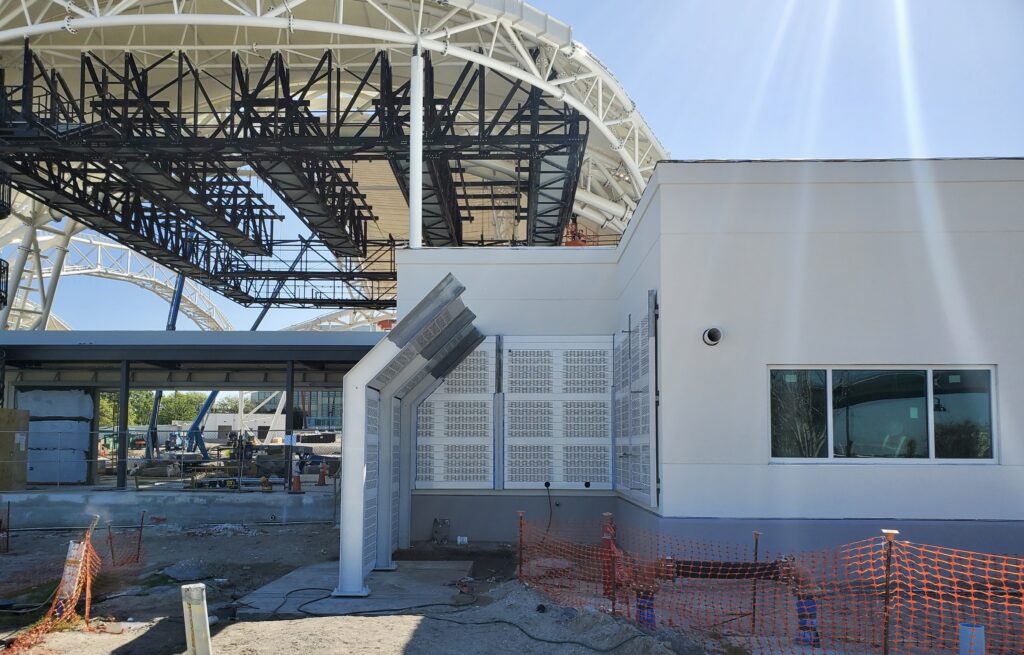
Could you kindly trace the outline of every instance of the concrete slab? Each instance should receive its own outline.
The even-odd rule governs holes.
[[[326,598],[337,582],[338,562],[320,563],[295,570],[240,599],[237,614],[239,618],[254,620],[273,617],[291,618],[307,616],[301,609],[316,615],[337,615],[378,610],[395,610],[433,603],[450,603],[460,592],[450,584],[470,574],[471,561],[400,561],[396,571],[370,573],[366,582],[372,594],[363,598]]]

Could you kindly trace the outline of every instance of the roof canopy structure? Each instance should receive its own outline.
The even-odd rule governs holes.
[[[622,232],[656,162],[668,156],[613,75],[572,36],[571,27],[517,0],[283,0],[98,0],[81,4],[62,0],[24,0],[0,16],[0,61],[4,91],[0,96],[0,190],[1,204],[33,223],[66,215],[241,303],[375,310],[395,305],[394,248],[409,239],[409,205],[421,207],[423,240],[427,246],[516,244],[561,245],[567,227],[578,219],[608,238]],[[411,156],[416,124],[410,118],[423,98],[422,158]],[[411,64],[424,62],[420,85]]]

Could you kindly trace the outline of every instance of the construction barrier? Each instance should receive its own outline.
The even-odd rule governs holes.
[[[520,515],[519,579],[558,603],[580,609],[587,607],[625,618],[648,630],[677,630],[711,651],[792,654],[878,655],[915,654],[1019,655],[1024,652],[1024,559],[915,544],[897,539],[894,532],[824,551],[789,555],[760,551],[757,532],[751,547],[690,541],[636,529],[620,532],[610,515],[588,524],[549,524],[529,521]]]
[[[82,620],[88,629],[91,607],[91,599],[92,586],[100,567],[100,559],[92,545],[92,536],[98,519],[94,519],[81,541],[70,541],[62,575],[54,594],[52,603],[44,616],[34,624],[19,634],[4,652],[13,654],[27,651],[40,642],[48,633],[75,626]],[[79,615],[78,608],[80,601],[84,603],[83,611]]]
[[[107,529],[107,543],[110,555],[108,563],[112,568],[128,567],[141,565],[143,561],[143,535],[145,516],[145,512],[142,512],[138,526],[127,529],[120,529],[115,533],[112,527],[108,524]]]

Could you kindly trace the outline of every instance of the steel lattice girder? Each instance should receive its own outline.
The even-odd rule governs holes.
[[[244,305],[263,304],[273,299],[274,304],[314,307],[388,308],[394,306],[394,242],[376,244],[365,258],[350,258],[341,263],[315,251],[292,269],[283,269],[281,260],[269,257],[243,257],[229,246],[201,232],[198,225],[181,210],[174,215],[152,205],[115,171],[103,166],[47,161],[16,163],[0,160],[0,167],[23,192],[112,238],[122,242],[167,267],[180,272]],[[283,285],[279,297],[274,294],[274,286]]]
[[[355,74],[336,66],[328,50],[302,84],[294,81],[282,57],[273,54],[258,76],[241,66],[237,55],[232,66],[230,110],[219,110],[205,86],[207,82],[183,54],[178,53],[180,74],[164,85],[151,89],[142,73],[131,73],[131,57],[126,58],[126,79],[137,77],[144,81],[128,85],[138,93],[137,105],[153,108],[142,115],[159,123],[140,125],[135,116],[77,103],[81,114],[58,112],[68,123],[57,133],[14,132],[0,139],[0,155],[68,158],[100,156],[118,162],[161,159],[249,162],[289,202],[296,202],[298,189],[318,191],[299,214],[336,254],[349,254],[359,249],[333,240],[341,233],[354,231],[348,221],[353,210],[364,220],[372,217],[342,161],[381,159],[391,161],[403,191],[408,167],[408,88],[390,91],[390,66],[384,51],[359,78],[359,87],[343,104],[340,77]],[[429,83],[424,134],[424,157],[437,163],[425,167],[424,183],[433,209],[426,208],[427,235],[438,245],[459,243],[459,222],[472,217],[468,207],[456,205],[450,162],[469,160],[503,160],[517,162],[524,178],[543,169],[539,161],[554,153],[553,169],[578,168],[586,142],[585,120],[568,105],[555,106],[521,82],[492,70],[488,75],[508,85],[497,108],[484,106],[486,76],[481,66],[466,65],[447,97],[435,98]],[[109,95],[107,77],[85,75],[81,96]],[[365,88],[382,90],[372,112],[354,105]],[[559,213],[563,227],[571,212],[575,188],[550,196],[564,199]],[[296,157],[327,162],[328,170],[295,167]],[[317,188],[314,173],[336,177],[336,182]],[[538,232],[527,237],[532,243],[558,243]],[[312,96],[326,100],[326,109],[311,110]],[[558,176],[537,184],[549,189],[564,178]],[[180,98],[190,91],[192,108],[182,108]],[[328,234],[324,227],[332,223],[342,231]],[[432,80],[434,71],[427,61],[426,78]],[[267,161],[290,162],[270,169]],[[578,179],[578,170],[563,179]],[[121,123],[120,134],[110,124]],[[341,200],[323,194],[345,195]],[[538,216],[550,213],[538,208]]]
[[[109,168],[101,165],[77,164],[56,161],[20,162],[0,160],[0,170],[4,170],[20,191],[80,222],[127,245],[153,259],[241,302],[251,300],[240,291],[225,284],[213,273],[222,268],[231,269],[246,266],[245,262],[229,247],[201,233],[193,220],[183,212],[171,213],[153,205],[140,194],[136,188]],[[230,260],[238,260],[232,267]]]
[[[157,197],[184,210],[235,248],[253,254],[268,254],[272,251],[273,221],[283,218],[226,163],[213,158],[201,161],[165,160],[153,157],[126,160],[122,166],[128,177],[151,197]],[[113,138],[129,138],[135,136],[174,136],[179,133],[180,95],[177,112],[171,110],[169,101],[156,99],[150,93],[149,72],[171,56],[167,55],[147,67],[140,67],[131,53],[125,53],[123,69],[120,73],[101,60],[82,53],[80,73],[84,89],[87,83],[96,93],[89,109],[102,117],[102,124],[90,130],[88,140],[94,142],[103,128],[109,129]],[[178,80],[195,73],[195,69],[185,57],[179,57]],[[79,99],[78,114],[85,120],[84,96]]]
[[[335,256],[362,255],[366,253],[366,234],[364,222],[373,218],[372,210],[355,190],[357,186],[349,170],[338,161],[327,159],[306,159],[294,154],[272,159],[254,158],[249,160],[254,169],[295,212]],[[325,81],[329,87],[334,75],[333,54],[328,51],[300,89],[293,93],[290,84],[290,72],[280,53],[273,54],[254,84],[250,84],[250,72],[244,68],[237,53],[232,55],[231,110],[223,122],[231,139],[285,130],[291,135],[319,139],[327,136],[319,118],[310,111],[308,95],[316,85]]]
[[[204,86],[204,76],[179,52],[177,77],[157,88],[150,87],[147,68],[140,69],[129,54],[122,74],[83,56],[81,86],[77,99],[56,73],[48,74],[27,50],[22,86],[6,89],[0,100],[0,169],[11,171],[16,187],[243,303],[257,302],[269,282],[327,280],[302,270],[283,271],[280,259],[269,266],[253,265],[245,256],[267,251],[269,231],[251,227],[269,225],[269,208],[231,165],[249,166],[289,203],[336,256],[366,253],[364,221],[373,216],[343,160],[390,160],[403,192],[408,169],[408,84],[392,93],[386,53],[358,79],[359,88],[381,89],[372,111],[354,105],[358,90],[343,108],[340,78],[353,73],[335,66],[328,50],[302,85],[293,84],[282,57],[273,56],[254,85],[249,71],[233,64],[230,110],[219,110]],[[434,98],[433,71],[428,60],[424,171],[426,236],[430,245],[462,244],[461,223],[480,211],[510,209],[528,224],[527,244],[558,244],[571,211],[586,135],[585,122],[574,108],[550,105],[519,80],[491,70],[490,75],[507,83],[497,109],[485,106],[485,72],[482,65],[467,64],[446,98]],[[342,284],[358,281],[371,297],[333,302],[320,289],[289,285],[291,303],[318,306],[386,306],[394,303],[374,296],[394,274],[357,278],[351,270],[337,271]],[[515,180],[467,180],[462,162],[469,160],[513,161]],[[109,179],[110,188],[123,190],[127,199],[94,198],[80,185],[61,188],[72,177],[85,174]],[[311,111],[307,95],[327,98],[327,110]],[[240,208],[259,218],[247,223],[229,218]],[[190,110],[182,104],[187,82],[192,98]],[[120,84],[121,99],[112,92],[112,84]],[[476,108],[466,105],[476,95]]]

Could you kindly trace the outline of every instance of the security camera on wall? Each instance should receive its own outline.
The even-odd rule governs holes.
[[[722,337],[722,333],[720,329],[716,327],[706,329],[703,333],[703,340],[706,345],[710,346],[714,346],[718,345]]]

